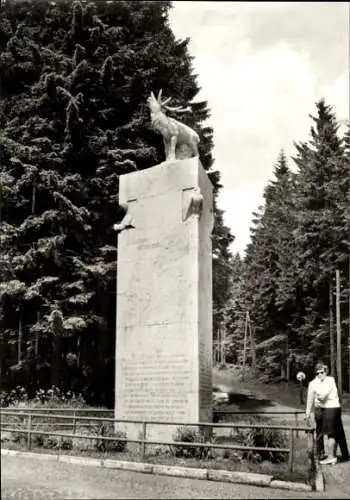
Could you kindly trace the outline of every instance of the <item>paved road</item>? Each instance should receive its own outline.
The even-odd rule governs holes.
[[[344,463],[339,463],[335,466],[323,466],[323,470],[327,491],[331,499],[332,498],[350,498],[350,486],[349,475],[350,465],[348,461]]]
[[[267,499],[288,498],[330,498],[327,495],[257,487],[243,485],[178,478],[122,471],[112,470],[47,461],[43,461],[32,458],[1,456],[1,496],[2,500],[14,499],[19,500],[86,499],[177,499],[183,498],[194,499]]]

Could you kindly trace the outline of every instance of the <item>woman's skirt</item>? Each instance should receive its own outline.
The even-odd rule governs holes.
[[[341,408],[340,407],[336,408],[323,408],[322,427],[322,432],[329,437],[336,438],[338,435],[342,426],[341,415]]]

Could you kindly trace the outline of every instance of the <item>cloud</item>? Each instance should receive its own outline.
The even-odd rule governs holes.
[[[324,95],[335,108],[340,119],[347,117],[349,106],[349,81],[348,74],[349,50],[346,41],[349,36],[348,17],[348,5],[344,3],[306,3],[298,4],[294,2],[175,2],[169,19],[176,36],[180,38],[191,37],[189,51],[194,57],[193,66],[202,90],[198,98],[206,100],[211,111],[210,125],[214,128],[214,149],[215,167],[221,171],[223,186],[219,199],[219,206],[225,210],[225,222],[231,229],[236,238],[232,249],[242,251],[249,240],[249,227],[251,223],[251,214],[261,202],[263,189],[270,178],[280,149],[284,148],[288,156],[294,154],[293,141],[307,140],[311,123],[308,114],[315,114],[315,102]]]
[[[259,4],[252,2],[249,9],[243,7],[246,33],[255,49],[260,50],[265,47],[274,45],[277,40],[285,40],[295,51],[307,53],[311,64],[319,80],[327,80],[335,78],[339,75],[339,67],[346,67],[349,63],[349,26],[350,4],[346,2],[281,2],[277,5],[269,2]]]

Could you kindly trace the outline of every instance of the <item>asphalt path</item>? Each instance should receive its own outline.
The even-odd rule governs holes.
[[[21,500],[88,499],[227,499],[266,499],[289,498],[330,498],[325,494],[321,494],[284,490],[218,482],[171,477],[75,465],[15,456],[1,456],[1,500],[8,500],[12,499]]]

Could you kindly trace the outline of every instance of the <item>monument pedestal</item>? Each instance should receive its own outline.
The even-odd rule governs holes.
[[[212,271],[211,234],[213,226],[213,206],[212,185],[197,157],[165,163],[146,170],[124,175],[120,177],[119,201],[127,210],[126,219],[131,223],[118,236],[117,313],[115,411],[115,418],[126,420],[189,422],[212,422]],[[147,427],[147,438],[161,441],[171,441],[176,427],[151,425]],[[126,431],[129,439],[139,438],[142,425],[138,424],[119,423],[117,427]]]

